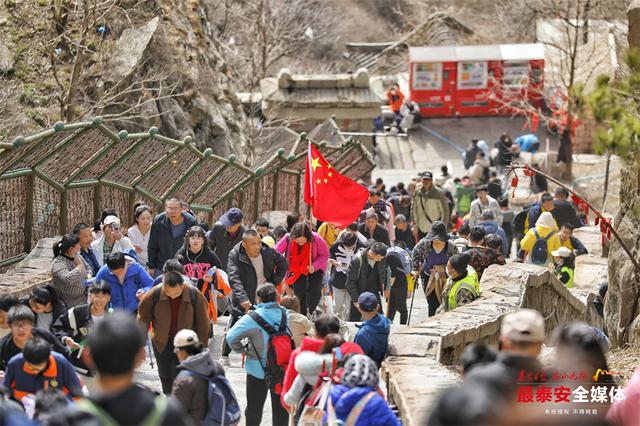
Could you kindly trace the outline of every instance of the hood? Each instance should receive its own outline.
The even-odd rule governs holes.
[[[495,222],[491,221],[483,221],[479,223],[479,226],[485,229],[486,234],[493,234],[497,233],[498,227],[498,226]]]
[[[377,314],[374,318],[364,321],[360,327],[362,329],[373,335],[389,335],[391,323],[390,320],[381,314]]]
[[[190,356],[179,365],[180,368],[189,370],[202,375],[209,377],[220,375],[223,371],[217,362],[215,362],[208,349],[204,349],[201,353]]]
[[[301,352],[304,351],[309,351],[317,353],[320,349],[324,343],[323,339],[315,338],[316,337],[305,336],[302,341],[300,347]]]
[[[554,230],[558,229],[557,228],[556,223],[551,213],[549,212],[542,212],[537,220],[535,224],[536,228],[538,226],[545,227]]]
[[[307,351],[303,351],[295,358],[295,368],[298,373],[306,377],[315,377],[325,371],[330,370],[332,363],[334,357],[330,354],[318,354],[314,352]]]

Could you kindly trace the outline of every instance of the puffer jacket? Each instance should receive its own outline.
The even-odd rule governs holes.
[[[427,192],[423,190],[422,184],[417,184],[411,208],[411,216],[414,222],[418,227],[421,232],[426,233],[430,231],[432,222],[437,220],[441,220],[447,225],[449,224],[450,216],[448,201],[443,191],[434,185],[432,186],[431,190]]]
[[[379,367],[386,354],[388,346],[388,342],[391,324],[390,320],[381,314],[378,314],[370,320],[365,320],[359,327],[354,339],[354,343],[358,344],[363,350],[365,355],[369,356]]]
[[[354,426],[400,426],[400,422],[382,396],[373,389],[369,387],[360,387],[350,388],[345,385],[337,385],[332,390],[330,395],[332,404],[334,406],[337,419],[345,422],[352,410],[361,399],[365,397],[371,392],[376,392],[366,404],[355,422]]]
[[[188,371],[207,377],[225,376],[225,372],[220,364],[214,360],[208,349],[204,349],[201,353],[190,356],[186,359],[178,366],[179,372],[174,382],[171,394],[171,396],[180,402],[185,412],[188,413],[196,425],[200,425],[208,409],[208,381],[196,376],[188,374]]]

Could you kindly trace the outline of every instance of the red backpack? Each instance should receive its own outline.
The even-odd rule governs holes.
[[[277,395],[281,393],[285,373],[290,358],[295,346],[291,333],[287,325],[287,315],[285,310],[281,309],[282,315],[278,331],[261,317],[261,316],[254,311],[249,312],[249,316],[269,335],[267,346],[266,366],[262,364],[261,358],[258,358],[265,373],[265,378],[269,387],[274,386]]]

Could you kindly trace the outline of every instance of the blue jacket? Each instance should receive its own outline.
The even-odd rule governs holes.
[[[514,142],[518,144],[521,150],[525,152],[535,153],[537,150],[533,148],[534,143],[539,142],[538,137],[534,134],[529,133],[529,134],[522,135],[516,138]]]
[[[32,374],[25,371],[25,362],[22,353],[16,355],[9,361],[4,378],[3,385],[12,392],[13,397],[18,400],[22,400],[27,394],[34,394],[39,390],[49,387],[55,387],[61,390],[69,399],[82,396],[82,386],[76,373],[71,363],[66,360],[64,356],[56,352],[51,352],[49,359],[49,365],[46,370],[38,374]]]
[[[123,309],[134,313],[138,308],[138,300],[135,293],[140,289],[147,291],[153,286],[153,280],[140,264],[136,262],[130,262],[125,276],[124,283],[122,286],[117,278],[108,268],[105,264],[98,272],[96,276],[96,280],[105,280],[111,285],[111,306],[115,309]]]
[[[484,229],[487,235],[490,234],[496,234],[501,237],[502,243],[502,251],[504,256],[508,257],[509,253],[508,252],[508,240],[506,235],[502,227],[498,226],[495,222],[491,221],[483,221],[478,224],[478,226]]]
[[[226,333],[226,341],[233,350],[237,352],[247,352],[247,356],[244,367],[246,372],[256,378],[261,379],[265,379],[265,373],[263,368],[266,364],[267,350],[269,335],[248,315],[243,315],[233,327]],[[257,304],[255,312],[261,317],[270,325],[276,329],[280,328],[280,322],[282,319],[282,312],[285,312],[284,320],[287,321],[286,311],[275,302]],[[241,341],[245,338],[249,338],[251,342],[246,348]],[[260,357],[260,361],[256,356],[258,353]]]
[[[359,327],[359,329],[354,339],[354,343],[357,343],[362,349],[364,354],[368,356],[379,366],[384,358],[387,351],[391,324],[390,320],[378,313],[374,318],[364,321]]]
[[[367,403],[357,419],[354,426],[400,426],[401,424],[397,417],[391,410],[383,397],[376,393]],[[331,391],[330,397],[335,410],[337,419],[343,422],[347,419],[353,407],[373,389],[368,387],[363,387],[349,388],[344,385],[337,385]]]
[[[91,269],[91,273],[92,277],[95,277],[101,266],[97,259],[93,250],[91,247],[88,247],[87,251],[81,250],[80,254],[90,267]]]

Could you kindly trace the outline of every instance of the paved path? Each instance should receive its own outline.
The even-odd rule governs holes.
[[[246,378],[243,368],[241,366],[241,358],[240,354],[232,353],[230,357],[231,363],[231,367],[225,368],[225,372],[233,387],[239,400],[243,411],[246,406],[245,382]],[[136,381],[156,391],[160,392],[161,388],[159,379],[157,375],[157,366],[151,369],[147,358],[146,362],[136,371],[135,377]],[[426,299],[421,291],[417,291],[415,295],[414,307],[411,320],[412,325],[424,320],[427,316],[427,308]],[[217,358],[219,358],[224,330],[228,317],[222,317],[218,325],[214,327],[214,337],[213,342],[210,342],[210,348]],[[263,415],[262,425],[271,425],[271,410],[269,400],[267,399]],[[399,315],[396,316],[392,330],[402,327],[407,327],[399,325]],[[245,425],[243,421],[240,425]]]

